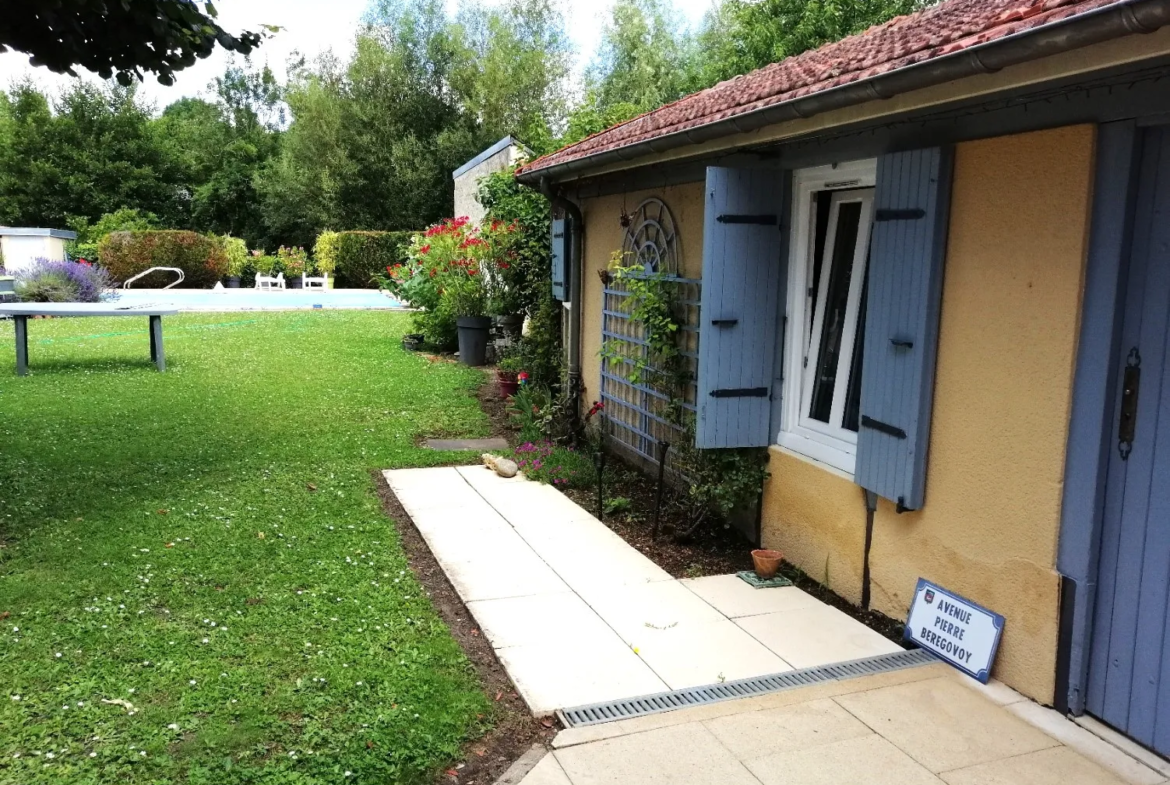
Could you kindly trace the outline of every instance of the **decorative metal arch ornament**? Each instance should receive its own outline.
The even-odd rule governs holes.
[[[679,254],[677,228],[674,218],[666,204],[661,199],[651,198],[641,203],[635,212],[627,217],[623,215],[623,223],[626,227],[623,248],[626,265],[640,265],[648,272],[677,275]]]

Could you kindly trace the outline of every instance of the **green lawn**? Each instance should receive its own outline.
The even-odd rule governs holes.
[[[405,783],[427,781],[485,721],[491,709],[470,666],[410,574],[393,525],[381,511],[369,470],[431,464],[441,457],[413,446],[419,433],[486,434],[486,423],[472,394],[479,372],[405,353],[398,344],[408,317],[384,312],[297,312],[293,313],[186,315],[165,320],[169,372],[158,375],[149,362],[145,319],[30,321],[31,377],[15,378],[12,324],[0,325],[0,783]]]

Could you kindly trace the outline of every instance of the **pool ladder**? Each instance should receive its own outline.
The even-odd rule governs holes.
[[[129,289],[132,283],[154,272],[164,271],[167,272],[173,272],[178,274],[178,279],[163,288],[164,289],[170,289],[182,283],[185,278],[185,273],[180,268],[166,267],[153,267],[145,271],[134,276],[123,283],[122,288]]]

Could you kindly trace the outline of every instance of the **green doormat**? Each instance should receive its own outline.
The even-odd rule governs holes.
[[[756,589],[766,588],[785,587],[792,586],[792,582],[783,576],[778,575],[773,578],[766,580],[762,579],[753,571],[744,571],[737,573],[738,577]]]

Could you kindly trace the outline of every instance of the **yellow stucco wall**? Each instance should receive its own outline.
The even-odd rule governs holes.
[[[704,208],[703,183],[692,183],[652,190],[583,200],[581,207],[586,229],[583,240],[583,251],[582,376],[584,388],[583,401],[590,402],[600,398],[600,370],[602,287],[598,273],[607,268],[613,252],[621,250],[624,234],[620,221],[623,210],[632,215],[646,198],[657,197],[669,207],[678,227],[680,276],[701,278]]]
[[[899,515],[883,500],[876,516],[871,557],[873,608],[904,619],[918,578],[931,579],[1007,616],[1006,626],[994,675],[1031,697],[1048,704],[1053,699],[1058,626],[1059,582],[1055,562],[1092,182],[1094,128],[1079,126],[961,144],[957,149],[925,503],[920,512]],[[764,501],[764,544],[785,551],[791,560],[850,600],[859,599],[865,514],[861,491],[844,476],[774,448]]]

